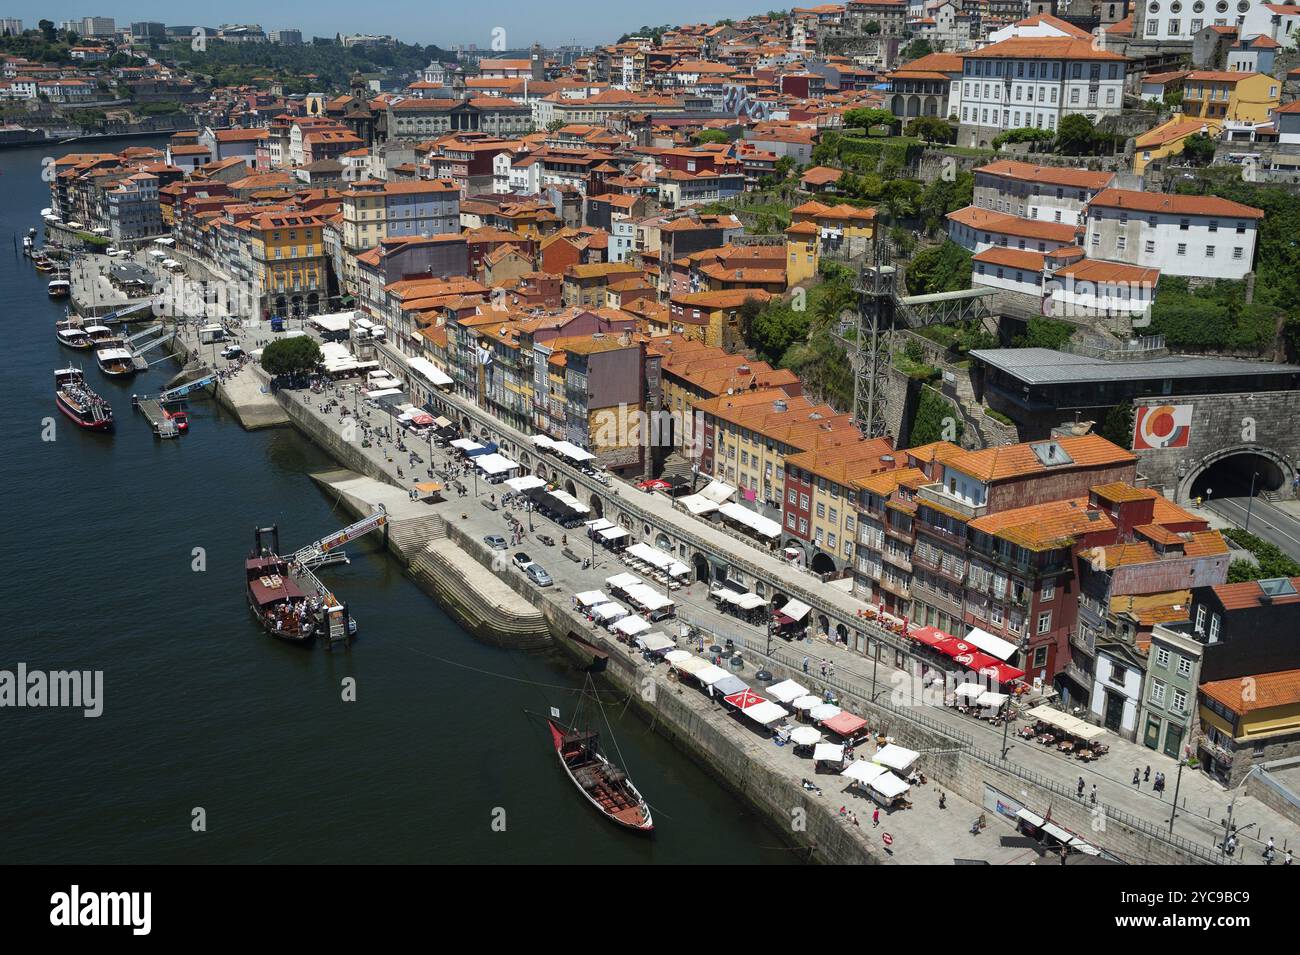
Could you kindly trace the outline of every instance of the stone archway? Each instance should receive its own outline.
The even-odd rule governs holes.
[[[659,532],[654,539],[654,545],[659,549],[670,554],[674,553],[674,549],[670,538],[664,532]]]
[[[817,628],[819,633],[823,636],[828,636],[830,632],[830,625],[829,618],[824,614],[819,614],[817,617]]]
[[[567,493],[576,497],[576,485],[572,479],[565,479],[563,487]]]
[[[1190,501],[1194,495],[1194,489],[1205,473],[1237,456],[1252,456],[1261,460],[1265,466],[1264,470],[1273,469],[1277,472],[1263,475],[1263,482],[1257,486],[1256,491],[1289,488],[1297,473],[1294,465],[1279,452],[1272,448],[1257,444],[1241,444],[1215,450],[1205,456],[1179,481],[1175,501],[1180,504]]]
[[[837,569],[835,560],[829,555],[822,551],[818,551],[813,556],[810,564],[810,568],[814,573],[821,574],[828,574],[835,573]]]
[[[696,580],[708,584],[711,579],[711,573],[709,563],[706,557],[702,554],[696,553],[693,557],[692,563]]]
[[[598,494],[592,493],[589,499],[589,503],[592,517],[597,518],[604,518],[604,507],[603,502]]]

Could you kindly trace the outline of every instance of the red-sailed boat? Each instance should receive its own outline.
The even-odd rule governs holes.
[[[75,367],[55,370],[56,404],[60,411],[80,427],[89,430],[105,432],[113,430],[114,425],[113,412],[110,403],[95,392],[86,384],[83,372]]]
[[[565,773],[588,802],[610,820],[626,829],[646,833],[652,832],[654,827],[648,804],[624,771],[615,765],[599,751],[599,733],[566,727],[554,718],[546,718],[555,750]]]

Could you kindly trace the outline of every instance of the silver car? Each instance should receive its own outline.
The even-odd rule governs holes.
[[[553,580],[545,570],[538,564],[534,563],[530,563],[524,568],[524,572],[538,587],[548,587],[553,585]]]

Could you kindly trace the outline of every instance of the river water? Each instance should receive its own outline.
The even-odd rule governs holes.
[[[614,707],[610,716],[625,765],[654,808],[658,832],[648,840],[618,831],[591,811],[560,772],[543,726],[525,712],[559,704],[568,716],[582,676],[555,656],[504,651],[476,642],[405,576],[374,539],[351,546],[352,564],[322,572],[349,603],[362,631],[350,652],[306,650],[272,641],[253,625],[242,591],[242,565],[256,524],[278,523],[285,548],[301,546],[349,521],[306,476],[334,462],[290,428],[248,433],[210,400],[192,403],[190,435],[160,442],[130,404],[131,392],[155,393],[177,368],[165,360],[130,383],[114,383],[81,354],[59,348],[52,332],[63,308],[45,296],[46,279],[11,249],[50,202],[41,171],[50,149],[0,151],[0,279],[4,317],[0,475],[4,482],[0,596],[0,670],[102,670],[103,715],[87,719],[77,709],[0,709],[0,828],[7,862],[117,862],[788,863],[794,856],[745,806],[635,718]],[[86,368],[88,381],[114,405],[118,429],[112,437],[79,432],[54,409],[51,371],[72,362]],[[60,147],[60,152],[115,150],[149,141]],[[346,677],[356,680],[356,702],[341,700]],[[41,440],[48,419],[55,419],[55,441]],[[196,548],[201,548],[207,569],[196,569]],[[199,808],[207,831],[193,831]]]

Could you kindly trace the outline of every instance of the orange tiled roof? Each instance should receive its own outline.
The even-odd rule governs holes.
[[[996,536],[1033,551],[1051,550],[1072,545],[1082,534],[1102,531],[1114,531],[1115,525],[1103,511],[1088,509],[1086,497],[1051,502],[989,514],[968,522],[971,528]]]
[[[1136,456],[1097,435],[1073,436],[1054,440],[1070,458],[1072,463],[1050,466],[1044,465],[1034,453],[1033,446],[1050,443],[1046,441],[1029,442],[966,452],[947,461],[946,465],[984,482],[997,481],[1037,473],[1075,468],[1136,463]]]
[[[1300,703],[1300,669],[1278,671],[1246,677],[1207,682],[1200,686],[1200,691],[1238,715],[1244,715],[1254,711]],[[1245,692],[1248,686],[1251,692]]]

